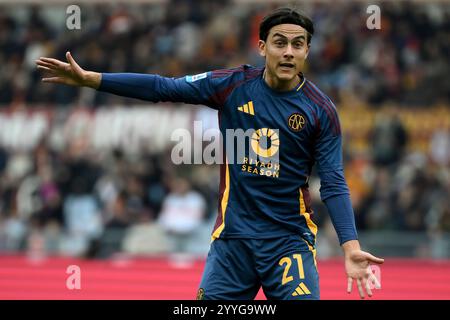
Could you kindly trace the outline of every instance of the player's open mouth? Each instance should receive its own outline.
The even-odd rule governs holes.
[[[278,64],[284,69],[291,69],[295,67],[295,65],[291,63],[282,63]]]

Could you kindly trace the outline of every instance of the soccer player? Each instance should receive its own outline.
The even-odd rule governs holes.
[[[321,182],[321,197],[328,209],[345,257],[345,269],[347,277],[347,292],[351,292],[355,279],[360,297],[373,296],[369,283],[377,283],[369,263],[380,264],[385,261],[360,249],[349,192],[343,173],[341,128],[334,103],[301,73],[308,54],[314,30],[312,20],[290,8],[280,8],[267,15],[259,26],[259,52],[265,59],[265,66],[257,68],[248,65],[178,78],[168,78],[157,75],[124,73],[99,73],[83,70],[68,52],[66,56],[68,63],[44,57],[37,60],[38,68],[49,73],[44,82],[89,87],[105,92],[154,102],[166,101],[202,104],[218,110],[220,130],[225,141],[227,129],[254,130],[250,146],[242,159],[229,159],[227,149],[224,153],[225,160],[221,167],[220,195],[217,220],[212,233],[212,240],[198,294],[197,299],[253,299],[261,287],[268,299],[320,299],[319,280],[315,256],[317,227],[311,219],[311,202],[308,190],[308,179],[316,162]]]

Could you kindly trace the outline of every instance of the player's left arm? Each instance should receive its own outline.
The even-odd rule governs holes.
[[[318,171],[321,181],[321,198],[328,210],[331,219],[338,236],[340,244],[343,250],[345,258],[345,268],[347,276],[347,292],[351,293],[354,280],[356,280],[359,294],[362,299],[365,297],[364,288],[369,297],[373,295],[370,286],[370,282],[374,283],[375,287],[379,287],[379,283],[373,274],[370,268],[370,263],[381,264],[384,260],[376,257],[367,252],[361,250],[356,229],[353,209],[351,204],[350,193],[344,175],[342,153],[342,138],[338,114],[333,103],[328,99],[321,108],[322,112],[320,115],[320,126],[315,148],[315,156],[318,167]]]

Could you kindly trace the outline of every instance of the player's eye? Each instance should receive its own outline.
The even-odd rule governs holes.
[[[298,49],[299,49],[303,47],[303,42],[299,41],[298,42],[294,42],[293,46]]]
[[[280,40],[276,41],[275,40],[275,45],[278,47],[283,47],[285,44],[285,42]]]

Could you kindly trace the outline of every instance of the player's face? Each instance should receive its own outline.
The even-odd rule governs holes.
[[[291,24],[281,24],[273,27],[270,31],[266,41],[259,40],[260,54],[266,58],[266,80],[268,84],[275,88],[288,89],[292,89],[298,83],[298,79],[297,75],[301,72],[310,47],[307,43],[307,32],[302,26]]]

